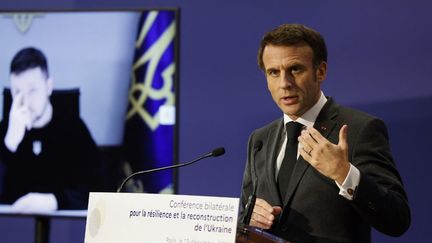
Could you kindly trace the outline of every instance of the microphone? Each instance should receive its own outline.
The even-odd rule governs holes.
[[[130,175],[125,179],[123,181],[119,187],[118,186],[117,192],[121,192],[121,191],[126,183],[128,181],[132,178],[138,175],[146,174],[169,169],[172,169],[189,165],[194,163],[205,158],[212,157],[217,157],[222,155],[225,153],[225,149],[222,147],[220,147],[213,150],[213,151],[199,157],[189,162],[168,166],[151,169],[142,171],[135,172]]]
[[[253,155],[252,159],[254,180],[252,180],[253,189],[253,193],[249,196],[248,201],[245,207],[246,214],[244,218],[243,219],[243,224],[245,225],[249,225],[252,215],[256,200],[256,195],[258,179],[256,172],[255,157],[258,151],[260,151],[264,143],[260,140],[256,142],[254,146]]]

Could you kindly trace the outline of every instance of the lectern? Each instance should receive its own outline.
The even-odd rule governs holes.
[[[236,243],[290,243],[283,239],[266,232],[263,230],[255,227],[247,226],[238,226],[236,236]]]

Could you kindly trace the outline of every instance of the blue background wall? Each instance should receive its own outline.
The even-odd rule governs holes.
[[[323,88],[326,95],[333,96],[339,103],[364,110],[384,119],[388,123],[395,160],[404,180],[412,211],[412,224],[408,232],[400,238],[391,238],[374,232],[374,242],[431,242],[430,225],[432,198],[430,191],[429,172],[432,168],[429,152],[432,129],[428,122],[432,115],[432,85],[430,77],[432,49],[432,19],[431,15],[432,1],[381,0],[345,1],[338,0],[316,1],[267,0],[263,1],[195,0],[134,1],[68,0],[19,1],[1,0],[0,6],[2,10],[43,9],[95,9],[167,7],[179,7],[181,11],[180,22],[180,102],[179,156],[181,161],[187,161],[218,146],[224,146],[228,153],[222,157],[211,159],[179,170],[179,194],[239,197],[242,175],[246,154],[246,144],[249,133],[255,128],[281,116],[267,91],[264,77],[256,65],[256,54],[259,41],[264,32],[282,23],[291,22],[303,23],[320,31],[326,39],[329,51],[329,74]],[[82,242],[84,223],[57,221],[53,227],[52,242]],[[1,218],[0,231],[6,242],[26,242],[22,241],[12,241],[12,237],[25,237],[32,234],[32,223],[16,223],[16,220]]]

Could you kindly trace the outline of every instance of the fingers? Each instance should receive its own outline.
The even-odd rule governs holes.
[[[316,129],[312,127],[308,127],[308,128],[302,131],[301,136],[299,136],[298,141],[302,144],[303,148],[302,149],[305,153],[309,155],[305,157],[310,157],[313,150],[319,146],[322,146],[329,142],[328,141],[325,137],[323,137]]]
[[[339,138],[338,147],[339,145],[342,149],[346,149],[348,146],[347,139],[347,135],[348,127],[347,125],[343,125],[340,130],[339,133]]]
[[[32,128],[32,124],[31,115],[29,111],[27,110],[29,109],[26,109],[23,116],[24,118],[24,123],[27,131],[28,131]]]
[[[23,104],[24,98],[23,93],[19,93],[15,95],[14,94],[12,101],[11,109],[17,109],[17,108],[22,106]]]
[[[255,205],[257,205],[263,209],[271,213],[273,211],[273,207],[267,202],[263,199],[261,198],[257,198],[256,201]]]
[[[10,113],[10,120],[11,118],[13,123],[14,123],[18,122],[24,125],[26,129],[26,130],[30,130],[32,126],[31,116],[30,111],[24,102],[24,97],[23,93],[18,93],[13,97]]]
[[[28,108],[24,106],[20,107],[16,110],[16,119],[23,123],[26,129],[26,130],[30,130],[32,125],[30,112]]]
[[[310,155],[311,151],[312,153],[313,148],[307,140],[306,142],[306,139],[301,136],[298,139],[299,142],[302,146],[302,150],[301,148],[300,152],[303,152],[309,155]]]
[[[11,112],[10,118],[13,119],[13,122],[18,122],[24,125],[26,129],[26,130],[30,130],[32,126],[31,116],[30,112],[28,108],[24,106],[23,106],[16,108],[16,109],[13,113]]]
[[[313,135],[313,130],[317,131],[313,128],[306,128],[308,129],[302,131],[301,134],[298,139],[299,142],[302,146],[302,150],[301,148],[300,152],[305,152],[301,155],[306,155],[302,157],[305,157],[303,158],[310,157],[311,153],[313,150],[319,143],[318,141],[321,140],[318,135]],[[317,137],[317,139],[314,138]]]
[[[300,149],[299,151],[301,156],[307,161],[309,161],[307,162],[311,161],[312,157],[311,156],[311,152],[313,151],[308,152],[307,153],[305,149]]]
[[[32,128],[32,123],[31,112],[27,106],[24,101],[24,97],[22,93],[18,93],[14,95],[14,96],[9,114],[9,120],[7,130],[4,138],[4,142],[6,146],[11,152],[15,152],[22,140],[26,132]]]
[[[315,128],[311,127],[308,127],[306,130],[306,131],[312,139],[314,141],[318,144],[320,144],[328,141],[327,140],[327,139],[322,136],[320,132],[318,132]]]
[[[272,224],[272,222],[269,223],[265,221],[266,220],[259,215],[254,215],[253,213],[250,223],[251,226],[258,227],[264,229],[270,229]]]
[[[254,209],[253,211],[251,220],[250,225],[257,227],[259,227],[265,229],[269,229],[273,223],[274,220],[277,215],[281,213],[281,208],[276,206],[274,207],[269,204],[264,200],[260,198],[257,198]]]
[[[298,141],[302,144],[303,148],[302,150],[307,154],[311,155],[312,151],[317,147],[321,145],[325,145],[329,141],[319,133],[316,129],[312,127],[308,127],[307,129],[302,131],[301,136],[299,136]],[[340,130],[339,133],[339,141],[337,145],[339,147],[342,149],[348,149],[347,136],[348,125],[343,125]]]
[[[303,147],[299,150],[300,154],[308,163],[325,176],[331,179],[338,181],[338,183],[342,184],[349,170],[348,147],[347,136],[348,126],[343,124],[339,131],[339,140],[337,144],[335,144],[325,138],[315,129],[310,127],[303,131],[298,140]]]

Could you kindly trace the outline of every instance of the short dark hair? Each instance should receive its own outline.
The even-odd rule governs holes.
[[[50,76],[48,74],[48,67],[47,60],[43,52],[33,47],[29,47],[22,49],[16,54],[15,55],[11,63],[10,68],[10,73],[17,74],[19,74],[29,69],[35,68],[39,67],[46,76],[46,77]]]
[[[327,62],[327,50],[326,45],[324,39],[321,34],[314,30],[310,28],[300,24],[283,24],[265,34],[261,41],[260,46],[258,53],[258,64],[261,69],[265,69],[263,61],[263,53],[264,49],[267,45],[284,46],[289,46],[304,43],[310,46],[313,51],[313,63],[314,67],[318,67],[319,64],[324,61]]]

